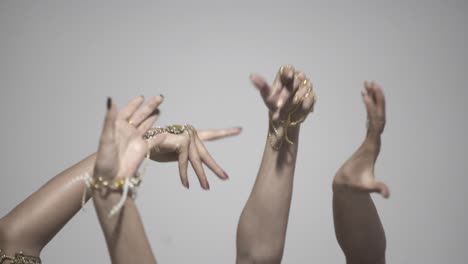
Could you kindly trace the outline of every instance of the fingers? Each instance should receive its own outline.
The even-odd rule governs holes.
[[[384,198],[388,199],[390,195],[390,191],[387,185],[381,182],[375,182],[374,184],[373,182],[372,190],[373,192],[377,192],[383,196]]]
[[[184,145],[180,145],[180,146],[177,150],[179,156],[178,157],[178,164],[180,179],[182,184],[185,188],[189,189],[188,172],[188,159],[189,159],[187,147],[189,143],[188,143]]]
[[[158,96],[155,96],[149,99],[146,105],[137,109],[131,116],[129,120],[134,126],[138,127],[143,122],[151,115],[155,113],[154,112],[163,101],[163,99],[164,99],[162,95]]]
[[[300,120],[304,120],[311,111],[315,103],[315,94],[312,87],[312,83],[308,79],[304,79],[301,83],[299,88],[294,96],[292,105],[293,109],[290,110],[294,112],[294,119]]]
[[[188,189],[189,188],[188,173],[187,175],[188,167],[188,152],[190,141],[188,135],[182,136],[184,135],[164,134],[158,134],[149,140],[148,142],[152,152],[152,158],[154,161],[154,157],[160,154],[170,153],[174,153],[178,156],[173,160],[178,160],[179,174],[181,182],[184,187]]]
[[[294,67],[291,65],[283,65],[279,69],[275,78],[272,85],[273,91],[275,94],[279,93],[283,87],[288,87],[292,91],[295,71]]]
[[[223,129],[207,130],[198,130],[197,132],[200,139],[200,140],[205,141],[211,141],[221,139],[228,137],[239,135],[242,131],[242,127],[234,127],[230,128]]]
[[[295,70],[292,65],[284,65],[280,67],[280,68],[276,76],[272,86],[272,95],[274,99],[274,102],[270,102],[269,105],[273,106],[272,117],[273,120],[278,120],[281,114],[281,110],[286,103],[290,100],[290,97],[293,92],[294,88],[294,82]]]
[[[304,97],[305,97],[304,102],[303,100],[303,105],[301,110],[302,114],[306,115],[311,112],[313,112],[315,106],[316,100],[316,95],[314,91],[311,82],[310,85],[307,89],[307,91]]]
[[[114,175],[118,168],[115,165],[113,161],[117,159],[117,150],[114,141],[115,124],[117,113],[117,109],[116,105],[112,101],[110,97],[107,100],[107,111],[104,120],[103,128],[99,143],[97,154],[96,164],[94,173],[99,174],[105,174]]]
[[[296,92],[299,88],[301,84],[306,78],[305,74],[303,72],[297,71],[296,70],[294,77],[293,88],[293,92]]]
[[[376,102],[378,108],[381,112],[385,113],[385,97],[382,88],[376,82],[374,85],[374,90]]]
[[[368,115],[373,111],[375,106],[374,93],[373,87],[372,83],[370,83],[366,81],[364,84],[365,91],[362,91],[361,94],[367,110],[368,114]]]
[[[143,136],[143,134],[147,132],[154,124],[158,117],[159,117],[160,113],[159,109],[156,108],[139,126],[137,129],[140,135]]]
[[[199,180],[200,184],[201,187],[206,190],[209,190],[210,188],[205,172],[202,165],[202,160],[198,151],[194,137],[195,136],[190,134],[193,132],[188,131],[190,138],[190,144],[188,152],[188,158]]]
[[[128,120],[133,114],[141,105],[144,101],[144,97],[143,96],[139,96],[129,101],[129,102],[119,113],[117,117],[119,119]]]
[[[312,89],[310,81],[309,81],[306,79],[302,81],[297,91],[294,96],[293,100],[293,104],[295,105],[300,104],[304,101],[306,94],[310,93],[311,88]]]
[[[107,100],[107,111],[105,116],[103,130],[101,136],[101,140],[108,141],[112,141],[114,137],[115,119],[116,121],[117,112],[117,108],[110,97],[108,97]]]
[[[286,87],[291,91],[293,90],[294,80],[295,74],[295,70],[293,66],[291,65],[283,65],[280,69],[278,73],[278,77],[281,82],[281,86],[285,86]]]
[[[201,158],[202,160],[220,179],[227,180],[229,177],[225,171],[217,164],[201,141],[196,135],[194,135],[195,139],[195,142]]]
[[[378,111],[379,114],[384,115],[385,115],[385,97],[382,88],[377,83],[373,82],[366,82],[368,81],[364,82],[365,92],[361,92],[364,102],[368,111],[368,113],[371,112]]]
[[[270,95],[271,91],[271,89],[265,80],[265,79],[260,76],[255,74],[251,74],[250,77],[251,82],[253,83],[256,88],[260,91],[262,98],[266,101]]]

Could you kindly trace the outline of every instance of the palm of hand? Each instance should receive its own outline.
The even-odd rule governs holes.
[[[94,175],[109,179],[120,179],[134,176],[138,168],[142,162],[147,152],[147,144],[142,137],[142,131],[132,125],[118,114],[115,105],[111,104],[109,109],[106,115],[103,129],[100,140],[94,172]]]
[[[146,155],[146,143],[134,127],[123,121],[118,120],[115,124],[113,133],[106,134],[101,138],[100,147],[96,160],[95,170],[95,174],[108,179],[118,179],[133,176]]]

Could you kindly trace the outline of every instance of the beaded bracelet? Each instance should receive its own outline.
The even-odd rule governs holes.
[[[123,191],[123,187],[125,186],[126,179],[113,180],[112,182],[105,180],[101,177],[96,177],[98,178],[90,178],[89,181],[89,185],[91,189],[96,190],[105,190],[116,191],[120,192]],[[136,176],[129,178],[128,179],[130,183],[130,185],[134,188],[139,187],[142,181],[141,177],[137,174]]]
[[[42,263],[40,258],[39,257],[29,256],[22,253],[23,252],[16,253],[14,257],[6,255],[5,252],[4,254],[0,248],[0,264],[5,262],[6,261],[10,261],[10,263],[15,264],[40,264]]]

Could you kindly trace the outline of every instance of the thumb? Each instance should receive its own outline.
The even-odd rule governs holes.
[[[387,185],[381,182],[377,182],[377,181],[373,183],[372,190],[373,192],[377,192],[381,194],[384,198],[388,199],[390,195],[390,191]]]
[[[260,91],[262,97],[265,99],[270,95],[270,88],[266,81],[260,76],[255,74],[251,74],[250,77],[251,82],[253,83],[256,88]]]

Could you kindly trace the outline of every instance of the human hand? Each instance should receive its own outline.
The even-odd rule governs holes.
[[[304,73],[295,70],[293,66],[289,65],[285,65],[280,68],[272,85],[268,85],[264,79],[258,75],[252,74],[250,78],[252,82],[259,91],[269,111],[270,123],[270,132],[269,136],[271,145],[274,149],[278,149],[282,146],[283,138],[289,143],[293,143],[288,136],[288,129],[300,125],[306,118],[313,109],[316,101],[316,97],[311,84],[310,80],[306,77]]]
[[[210,189],[209,183],[206,176],[203,166],[204,164],[217,175],[220,179],[225,180],[229,178],[228,174],[222,169],[212,157],[202,142],[221,139],[239,134],[242,131],[240,127],[214,130],[196,130],[191,126],[179,126],[184,128],[182,132],[177,134],[171,133],[164,133],[151,136],[148,140],[151,150],[150,158],[155,161],[163,162],[178,161],[180,178],[184,187],[189,188],[189,183],[187,173],[189,161],[199,180],[201,187],[206,190]],[[164,135],[164,140],[159,139],[159,135]],[[155,138],[156,142],[153,141]]]
[[[158,107],[163,101],[163,96],[157,96],[150,99],[146,105],[142,107],[144,97],[138,97],[131,100],[122,110],[118,111],[116,106],[109,97],[107,103],[107,111],[97,153],[94,171],[94,178],[101,177],[107,180],[114,180],[132,177],[136,174],[137,170],[147,153],[148,147],[147,142],[143,139],[143,135],[153,124],[156,120],[159,114]],[[163,136],[158,140],[164,140]],[[153,143],[158,144],[155,140]]]
[[[303,72],[297,71],[290,65],[285,65],[280,68],[275,79],[271,85],[268,85],[264,78],[256,74],[252,74],[250,78],[252,82],[259,91],[270,113],[270,115],[273,121],[281,120],[285,120],[290,112],[297,107],[297,111],[293,114],[294,120],[303,119],[312,111],[316,98],[312,89],[312,85],[310,81]]]
[[[390,195],[390,190],[386,184],[375,179],[375,163],[379,154],[381,145],[380,136],[384,129],[386,120],[385,111],[385,98],[382,90],[379,85],[373,82],[365,82],[364,85],[366,91],[362,93],[363,100],[367,111],[368,127],[368,131],[367,136],[363,143],[351,157],[339,170],[335,176],[333,183],[333,188],[335,191],[346,190],[355,190],[368,193],[377,192],[387,199]]]
[[[373,82],[364,82],[365,91],[361,92],[365,106],[367,111],[368,129],[369,133],[373,134],[378,135],[382,134],[385,126],[386,121],[385,104],[385,98],[381,87],[377,83]]]

